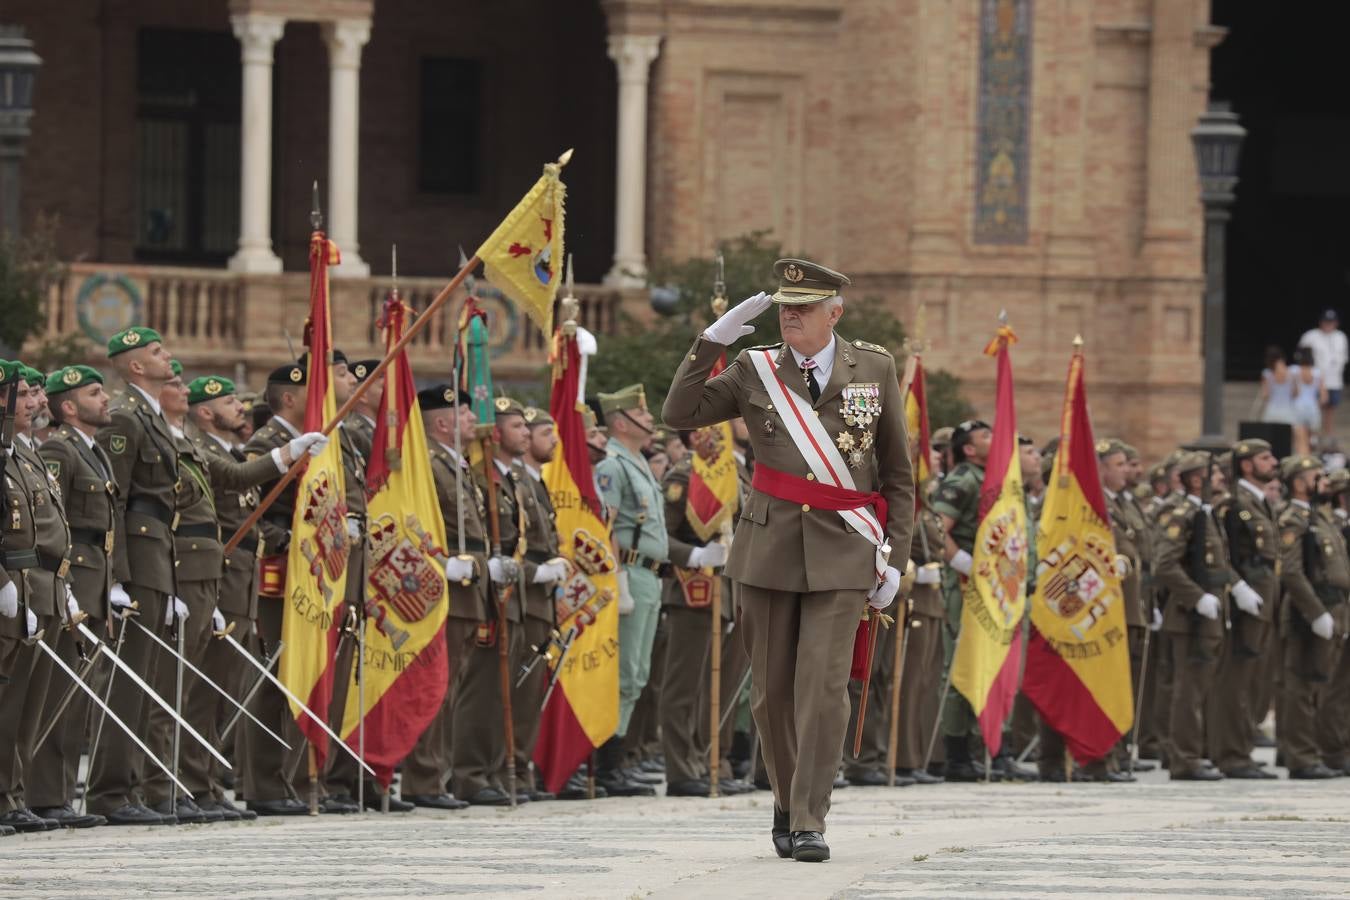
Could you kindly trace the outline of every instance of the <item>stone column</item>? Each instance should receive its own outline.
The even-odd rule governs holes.
[[[360,257],[358,239],[358,176],[360,68],[362,49],[370,38],[370,19],[346,19],[322,24],[322,34],[329,51],[330,72],[329,171],[325,223],[329,235],[341,251],[342,263],[331,271],[337,276],[364,277],[369,276],[369,265]]]
[[[242,47],[241,193],[241,210],[239,248],[228,264],[229,270],[250,273],[280,273],[283,264],[273,251],[270,229],[273,54],[276,41],[282,37],[285,21],[281,16],[247,13],[231,17],[234,32]]]
[[[646,143],[649,67],[659,53],[660,35],[619,34],[608,38],[608,55],[615,61],[619,80],[615,229],[615,251],[613,267],[603,281],[608,285],[623,287],[640,287],[645,285],[645,208],[647,153]]]

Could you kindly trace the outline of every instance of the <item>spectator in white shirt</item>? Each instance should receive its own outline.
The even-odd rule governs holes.
[[[1300,338],[1299,345],[1308,347],[1312,351],[1313,363],[1322,375],[1326,392],[1322,410],[1321,434],[1326,435],[1333,433],[1334,410],[1339,405],[1344,387],[1344,369],[1350,357],[1350,344],[1345,333],[1339,329],[1339,317],[1335,310],[1327,309],[1322,314],[1318,328],[1309,330]]]

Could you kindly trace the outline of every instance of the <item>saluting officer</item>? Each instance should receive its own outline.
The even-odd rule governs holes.
[[[752,708],[776,805],[771,836],[777,854],[812,863],[830,858],[823,825],[842,755],[849,714],[847,687],[854,639],[864,607],[886,608],[899,588],[901,567],[909,557],[914,508],[914,491],[903,408],[894,361],[885,349],[863,341],[846,342],[833,331],[845,307],[841,289],[850,282],[843,274],[805,260],[783,259],[773,266],[780,285],[772,298],[762,293],[730,310],[700,336],[675,375],[663,411],[664,421],[678,428],[696,428],[739,416],[745,418],[755,462],[753,479],[726,571],[740,586],[740,619],[752,664]],[[748,323],[771,306],[775,302],[784,343],[745,351],[721,375],[708,378],[726,346],[754,330]]]

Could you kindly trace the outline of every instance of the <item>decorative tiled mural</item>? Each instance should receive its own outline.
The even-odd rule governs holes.
[[[975,243],[998,244],[1026,243],[1028,232],[1028,197],[1031,88],[1031,34],[1032,0],[981,0],[979,88],[974,231]]]

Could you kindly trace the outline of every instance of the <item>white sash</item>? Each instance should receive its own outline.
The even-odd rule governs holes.
[[[814,410],[804,403],[798,395],[787,389],[778,376],[771,352],[756,350],[749,354],[771,400],[780,411],[781,417],[793,442],[817,480],[821,483],[849,490],[857,490],[846,464]],[[883,577],[891,550],[884,529],[870,505],[863,505],[853,509],[839,510],[838,513],[851,528],[876,546],[876,574],[879,580]]]

